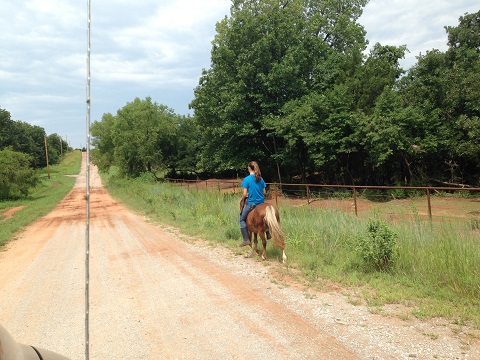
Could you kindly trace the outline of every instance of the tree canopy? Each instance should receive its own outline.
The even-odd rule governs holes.
[[[196,126],[191,118],[177,115],[168,107],[152,102],[151,97],[142,100],[138,98],[119,109],[115,116],[111,114],[104,114],[101,121],[96,121],[91,125],[92,144],[95,148],[93,154],[95,161],[102,170],[112,165],[117,165],[124,176],[135,177],[145,172],[156,174],[159,172],[183,170],[188,171],[195,171],[196,164],[195,157],[199,138]]]
[[[30,187],[35,186],[38,181],[38,174],[34,171],[47,166],[45,142],[47,146],[48,152],[49,165],[53,165],[60,162],[62,153],[71,150],[66,142],[57,134],[46,135],[45,131],[42,127],[32,125],[26,122],[12,120],[10,113],[6,110],[0,108],[0,200],[22,197],[28,195],[28,191]]]
[[[367,0],[327,0],[323,1],[291,0],[232,0],[230,15],[218,22],[212,43],[210,67],[203,70],[190,105],[194,112],[194,117],[180,117],[167,107],[151,101],[136,99],[118,111],[116,115],[106,114],[92,126],[97,162],[103,166],[117,164],[125,175],[136,176],[145,171],[157,172],[162,169],[174,174],[180,170],[198,174],[232,174],[243,169],[248,161],[255,160],[262,165],[262,174],[270,181],[299,179],[329,183],[380,185],[389,184],[424,185],[442,182],[479,185],[480,159],[479,131],[480,127],[480,13],[461,15],[458,26],[445,27],[448,36],[447,51],[432,50],[417,57],[417,63],[407,71],[401,68],[400,61],[408,50],[406,45],[398,46],[377,43],[366,53],[367,42],[365,29],[358,22]]]
[[[61,153],[70,149],[67,142],[62,139],[58,134],[52,134],[47,136],[45,131],[42,127],[30,124],[26,122],[12,120],[10,113],[6,110],[0,108],[0,150],[8,148],[14,151],[26,154],[30,156],[30,166],[35,169],[38,169],[46,166],[45,137],[47,140],[47,145],[49,153],[49,164],[56,164],[60,162],[61,158]]]

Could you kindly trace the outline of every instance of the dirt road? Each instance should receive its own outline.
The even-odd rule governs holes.
[[[102,186],[96,168],[91,169],[90,269],[90,359],[402,359],[469,359],[480,358],[478,339],[465,334],[462,329],[455,331],[441,323],[427,323],[372,314],[363,306],[355,306],[347,302],[348,297],[338,292],[318,293],[287,280],[282,274],[282,264],[257,261],[199,240],[184,238],[173,229],[151,224],[144,218],[133,213],[111,198]],[[58,352],[73,359],[83,359],[85,351],[85,292],[84,287],[85,271],[85,166],[84,162],[75,188],[51,213],[30,226],[0,254],[0,322],[18,341]]]

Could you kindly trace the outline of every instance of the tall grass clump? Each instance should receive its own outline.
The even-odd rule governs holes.
[[[312,209],[308,207],[290,207],[286,206],[281,208],[282,226],[286,235],[286,245],[289,258],[298,263],[301,270],[313,280],[320,277],[329,276],[336,280],[342,279],[344,275],[344,269],[350,266],[349,264],[354,261],[355,256],[354,251],[356,243],[356,234],[361,232],[362,223],[350,214],[336,210]]]
[[[408,222],[398,226],[403,241],[399,243],[399,257],[397,267],[397,271],[422,284],[427,296],[432,291],[445,300],[455,301],[459,297],[465,299],[480,299],[480,240],[478,234],[470,229],[467,224],[455,222],[417,222],[408,226]]]

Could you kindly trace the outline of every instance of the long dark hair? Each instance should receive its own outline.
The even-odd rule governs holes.
[[[261,172],[258,163],[254,161],[251,161],[248,165],[249,168],[254,171],[255,178],[256,182],[259,182],[261,178]]]

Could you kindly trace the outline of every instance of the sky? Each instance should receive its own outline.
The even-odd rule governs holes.
[[[202,70],[210,67],[211,42],[215,35],[215,24],[230,14],[231,0],[91,0],[90,77],[90,122],[99,121],[105,113],[113,114],[137,97],[141,99],[151,97],[153,101],[167,106],[180,115],[194,115],[187,105],[192,101]],[[48,135],[56,133],[76,149],[87,146],[87,111],[86,100],[87,78],[87,24],[88,13],[87,0],[0,0],[2,19],[0,23],[0,108],[10,112],[12,120],[25,122],[43,127]],[[480,9],[479,0],[370,0],[358,22],[365,27],[370,47],[378,42],[384,45],[406,45],[409,51],[400,64],[406,70],[416,63],[416,57],[433,49],[446,50],[447,37],[444,26],[457,26],[459,17],[467,13],[477,13]]]

